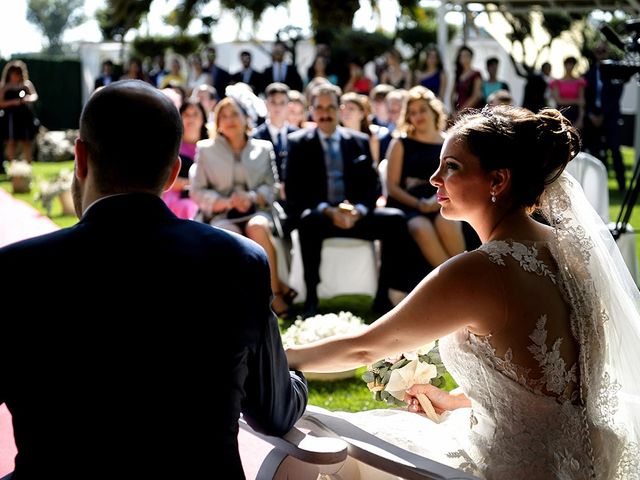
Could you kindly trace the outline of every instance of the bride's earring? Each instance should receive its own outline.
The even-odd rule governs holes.
[[[495,204],[496,202],[496,197],[494,192],[490,192],[491,194],[491,202]]]

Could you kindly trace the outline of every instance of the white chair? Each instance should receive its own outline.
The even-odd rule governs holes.
[[[385,198],[389,197],[388,196],[387,182],[387,178],[388,160],[385,158],[380,161],[377,168],[381,184],[382,193]]]
[[[248,479],[265,480],[278,479],[315,480],[321,475],[325,475],[335,479],[332,475],[341,470],[347,458],[347,444],[340,439],[326,436],[321,437],[308,435],[308,431],[295,427],[281,438],[257,433],[241,418],[239,422],[240,429],[238,437],[239,450],[243,468]]]
[[[585,152],[579,152],[567,166],[567,170],[580,184],[587,198],[595,210],[605,223],[610,222],[609,207],[608,174],[605,166],[599,159]]]
[[[393,478],[424,480],[477,480],[477,477],[413,453],[385,441],[355,426],[346,420],[328,411],[309,405],[302,418],[296,423],[296,427],[283,438],[263,436],[255,433],[250,433],[271,444],[280,455],[273,455],[274,459],[288,455],[297,459],[302,456],[298,451],[303,444],[300,440],[301,431],[308,439],[313,439],[305,448],[304,458],[318,469],[324,469],[324,478],[334,480],[379,480]],[[314,442],[330,439],[345,442],[349,458],[346,462],[342,460],[324,468],[318,462],[319,456],[315,453],[308,453]],[[266,475],[255,478],[272,478],[272,466],[259,468]],[[241,457],[247,456],[245,444],[239,436]],[[288,473],[286,465],[282,464],[277,474]],[[248,433],[252,432],[249,427],[241,423],[241,427]],[[289,478],[306,478],[308,477],[290,475]],[[288,446],[291,437],[295,440]],[[342,458],[341,450],[337,458]]]
[[[585,152],[581,152],[567,165],[567,171],[580,183],[587,198],[598,214],[611,230],[616,227],[615,223],[610,223],[609,206],[608,176],[606,168],[602,162],[595,157]],[[626,231],[621,233],[616,242],[626,264],[635,282],[638,283],[638,265],[636,245],[637,238],[632,225],[627,225]]]
[[[351,294],[363,294],[374,296],[377,288],[377,256],[374,242],[366,240],[352,238],[332,237],[324,240],[322,245],[320,269],[320,282],[317,288],[318,298],[330,298],[338,295]],[[295,301],[300,303],[306,299],[306,290],[298,230],[291,232],[292,246],[291,268],[289,278],[289,285],[298,292]]]

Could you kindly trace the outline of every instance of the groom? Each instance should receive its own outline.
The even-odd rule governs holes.
[[[230,478],[243,478],[237,444],[238,418],[241,413],[256,430],[277,435],[287,432],[305,410],[308,391],[303,378],[289,372],[276,321],[270,309],[271,297],[268,262],[263,250],[245,238],[205,225],[176,218],[159,198],[172,184],[181,168],[178,152],[183,126],[177,109],[164,94],[142,81],[128,80],[113,83],[93,94],[82,113],[76,149],[74,196],[80,222],[75,226],[0,249],[3,298],[11,300],[18,313],[0,315],[0,404],[5,403],[12,415],[17,449],[14,480],[53,478],[215,478],[223,471]],[[35,272],[48,272],[59,280],[55,284],[39,285],[32,280]]]

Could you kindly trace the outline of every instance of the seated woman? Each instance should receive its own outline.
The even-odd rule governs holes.
[[[353,92],[349,92],[341,96],[340,101],[340,118],[342,125],[350,129],[364,133],[369,137],[369,144],[373,160],[375,165],[379,164],[380,142],[378,133],[382,127],[370,124],[369,115],[371,110],[368,97]],[[384,127],[385,134],[388,130]]]
[[[406,398],[416,411],[413,395],[424,391],[438,409],[450,411],[439,424],[410,412],[385,410],[350,414],[350,421],[388,440],[433,459],[490,479],[610,479],[637,478],[640,462],[637,451],[640,440],[640,376],[634,366],[640,359],[640,295],[607,229],[584,196],[576,181],[562,170],[581,148],[577,131],[557,110],[547,109],[536,114],[521,108],[499,106],[463,115],[447,134],[438,169],[431,177],[444,218],[469,221],[484,242],[480,249],[453,257],[435,270],[398,306],[358,334],[336,337],[286,351],[291,369],[318,372],[341,371],[416,349],[440,337],[441,358],[465,394],[455,397],[430,386],[409,388]],[[549,225],[541,224],[530,215],[537,205]]]
[[[198,205],[189,198],[189,171],[194,162],[197,141],[208,138],[207,130],[205,125],[206,114],[202,105],[195,100],[188,99],[181,106],[179,110],[181,115],[183,126],[183,134],[179,152],[182,163],[180,172],[178,177],[170,190],[163,193],[162,197],[166,204],[179,218],[188,219],[193,219],[198,211]]]
[[[272,307],[277,316],[287,317],[289,305],[297,293],[279,280],[275,247],[271,232],[271,220],[268,211],[277,190],[277,177],[273,147],[269,141],[250,138],[247,116],[239,103],[231,97],[227,97],[217,104],[215,111],[215,137],[197,143],[196,160],[191,189],[191,197],[198,205],[205,220],[213,225],[243,234],[261,245],[267,253],[271,269],[271,284],[274,295]]]
[[[423,255],[432,267],[436,267],[455,255],[464,251],[465,245],[461,222],[448,220],[441,215],[439,205],[436,198],[436,188],[429,183],[429,177],[437,168],[444,138],[442,131],[446,122],[443,105],[431,91],[421,86],[410,89],[404,101],[400,123],[396,129],[400,136],[391,141],[388,156],[387,183],[388,195],[387,206],[398,208],[404,211],[407,219],[409,232],[419,247]]]

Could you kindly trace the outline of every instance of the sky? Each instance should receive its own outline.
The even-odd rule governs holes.
[[[15,53],[39,52],[45,42],[38,29],[26,20],[27,0],[0,0],[0,56],[5,58]],[[291,24],[301,27],[307,36],[310,29],[310,18],[306,0],[291,0],[288,7],[267,8],[255,36],[260,40],[272,40],[279,28]],[[372,30],[380,23],[384,29],[391,31],[395,24],[395,19],[398,13],[397,4],[394,0],[383,0],[381,19],[373,18],[372,13],[367,1],[362,1],[362,8],[355,14],[354,27]],[[76,28],[66,31],[63,40],[67,42],[83,41],[98,42],[102,39],[97,23],[93,18],[95,11],[105,5],[105,0],[85,0],[85,14],[89,20]],[[162,19],[176,4],[177,0],[154,0],[150,13],[139,31],[143,34],[171,35],[174,29],[163,24]],[[230,13],[224,12],[214,30],[213,43],[223,43],[238,39],[247,40],[250,35],[245,32],[252,27],[247,23],[243,26],[245,30],[239,30],[236,20]],[[220,12],[218,1],[212,0],[202,13],[218,16]],[[194,32],[200,31],[196,21],[191,25]]]

